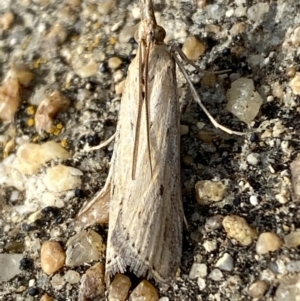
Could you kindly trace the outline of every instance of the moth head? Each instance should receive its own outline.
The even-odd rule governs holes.
[[[163,42],[166,35],[166,33],[163,27],[162,27],[158,25],[157,25],[154,30],[154,39],[156,43],[159,43]]]

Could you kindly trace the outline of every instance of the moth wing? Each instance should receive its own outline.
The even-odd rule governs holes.
[[[111,191],[111,186],[109,178],[105,185],[94,197],[86,206],[84,206],[77,216],[75,220],[75,226],[86,227],[90,226],[97,223],[104,224],[108,224],[109,215],[108,217],[110,199]]]
[[[132,159],[136,122],[138,103],[139,99],[138,94],[138,57],[130,65],[126,86],[126,90],[122,98],[117,135],[118,139],[114,152],[111,199],[106,268],[108,276],[127,270],[134,272],[138,276],[145,276],[152,277],[160,282],[168,280],[175,272],[180,262],[181,254],[183,213],[181,193],[179,145],[180,141],[179,128],[179,108],[175,72],[175,65],[165,45],[153,45],[149,60],[149,83],[150,147],[153,170],[151,175],[148,155],[145,105],[142,106],[142,112],[139,142],[137,156],[137,165],[135,181],[131,178],[132,166]]]

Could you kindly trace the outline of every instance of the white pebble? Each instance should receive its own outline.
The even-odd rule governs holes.
[[[206,287],[206,283],[205,279],[204,279],[200,277],[197,279],[197,283],[200,291],[201,291]]]
[[[258,204],[258,200],[257,196],[250,196],[250,202],[253,206],[257,206]]]
[[[227,253],[226,253],[217,261],[216,266],[217,267],[222,270],[225,271],[232,271],[234,267],[234,264],[233,259],[231,255]]]
[[[257,165],[259,161],[260,155],[257,153],[252,153],[248,155],[247,158],[247,162],[251,165]]]
[[[194,263],[190,271],[189,277],[190,279],[194,279],[200,277],[204,278],[205,277],[207,276],[207,268],[206,264],[204,264]]]
[[[213,280],[216,281],[220,281],[223,277],[223,276],[222,272],[218,269],[213,269],[209,275],[208,277]]]
[[[217,246],[217,245],[216,241],[210,241],[206,240],[203,244],[203,246],[207,252],[211,252],[215,250],[216,250]]]

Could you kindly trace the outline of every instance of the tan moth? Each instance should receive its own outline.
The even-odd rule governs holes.
[[[130,65],[121,102],[119,117],[115,138],[115,145],[108,177],[104,187],[88,205],[81,210],[78,218],[86,225],[96,222],[101,214],[98,204],[106,200],[109,204],[109,224],[106,259],[106,277],[108,282],[116,273],[132,272],[138,277],[152,278],[159,282],[165,282],[173,278],[180,263],[182,251],[182,231],[184,217],[181,194],[180,165],[180,135],[179,130],[180,114],[175,69],[177,63],[184,74],[192,90],[192,94],[196,100],[215,126],[231,133],[240,133],[231,131],[216,122],[207,111],[201,102],[183,67],[177,57],[171,53],[164,42],[165,32],[163,28],[157,25],[154,14],[151,0],[141,0],[142,18],[137,37],[139,45],[137,55]]]

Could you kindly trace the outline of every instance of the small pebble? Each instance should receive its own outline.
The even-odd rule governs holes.
[[[130,296],[130,300],[133,301],[141,301],[139,300],[148,301],[158,301],[159,299],[158,293],[156,288],[149,282],[146,280],[142,280],[138,285],[132,292]]]
[[[1,270],[0,277],[0,282],[4,282],[9,280],[21,273],[21,270],[19,269],[20,265],[20,261],[22,260],[23,256],[23,254],[0,254],[0,272]]]
[[[226,94],[227,100],[228,98],[227,110],[233,114],[239,119],[244,122],[248,124],[255,118],[259,111],[263,101],[259,93],[255,91],[254,83],[252,79],[244,78],[240,78],[231,83],[231,87]]]
[[[81,281],[81,285],[80,285],[78,301],[84,301],[87,299],[92,299],[92,300],[98,297],[103,297],[105,292],[105,271],[104,264],[102,263],[96,263],[96,264],[89,268],[83,276],[82,275]]]
[[[109,293],[108,300],[111,301],[117,300],[120,301],[125,301],[128,295],[131,284],[130,278],[126,276],[121,274],[117,274],[111,284],[109,288]]]
[[[103,255],[105,250],[105,246],[102,238],[99,234],[92,230],[86,230],[88,231],[83,230],[71,237],[66,244],[67,248],[66,253],[66,265],[70,267],[78,266],[90,262],[94,260],[99,260]]]
[[[184,135],[188,134],[189,130],[189,127],[186,125],[180,125],[180,134],[181,136]]]
[[[217,230],[217,229],[221,228],[223,219],[223,216],[221,215],[216,215],[211,217],[210,217],[206,219],[205,225],[205,229],[210,232],[213,231]]]
[[[290,165],[291,174],[292,178],[292,185],[294,193],[294,198],[296,202],[300,201],[300,156],[298,155]]]
[[[63,276],[58,273],[56,274],[51,278],[50,282],[52,286],[55,290],[61,290],[64,286],[66,283],[66,282]]]
[[[230,254],[226,253],[217,261],[216,266],[218,268],[221,270],[226,271],[232,271],[234,267],[234,262],[233,258]]]
[[[286,75],[291,78],[292,78],[296,75],[297,67],[294,65],[290,65],[292,66],[287,67],[286,71]]]
[[[211,279],[215,281],[219,281],[222,280],[223,276],[222,272],[218,269],[213,269],[209,275],[207,276]]]
[[[18,80],[14,78],[11,78],[7,80],[0,86],[0,120],[5,121],[11,122],[14,118],[15,114],[17,111],[21,102],[20,87]]]
[[[189,276],[190,279],[194,279],[200,277],[205,278],[207,275],[207,266],[206,264],[194,263],[193,264],[190,271]]]
[[[33,73],[27,65],[23,63],[13,63],[10,70],[9,71],[9,75],[6,76],[9,77],[14,78],[18,80],[19,84],[25,87],[28,87],[32,81],[34,77],[34,75]]]
[[[206,48],[204,44],[200,42],[197,38],[193,36],[190,36],[186,38],[182,47],[182,50],[187,57],[189,59],[194,61],[198,59],[205,51]]]
[[[206,280],[200,277],[197,279],[197,284],[199,288],[200,291],[204,290],[206,286]]]
[[[279,284],[277,287],[275,295],[276,301],[298,301],[299,293],[300,280],[300,276],[299,275],[295,275],[295,276],[286,277],[279,279]]]
[[[202,245],[203,245],[204,249],[209,253],[217,249],[217,243],[216,241],[206,240],[205,240]]]
[[[45,185],[49,191],[54,192],[60,192],[75,189],[78,187],[80,187],[82,182],[80,178],[83,174],[80,170],[73,167],[66,166],[62,165],[58,165],[56,166],[47,168],[46,173],[46,174],[43,180]]]
[[[251,20],[255,22],[261,22],[261,21],[264,17],[265,14],[268,13],[269,9],[269,3],[257,3],[250,7],[247,11],[247,13],[249,20]]]
[[[35,116],[35,127],[37,131],[40,135],[43,131],[49,132],[52,126],[54,119],[58,113],[66,111],[70,105],[70,100],[66,97],[59,91],[55,91],[51,93],[51,94],[41,101],[37,109]]]
[[[289,83],[290,88],[291,88],[294,95],[300,95],[300,73],[297,72],[295,76]]]
[[[272,92],[273,96],[278,98],[279,99],[283,99],[284,95],[284,92],[280,83],[278,81],[274,83],[273,82],[273,87]]]
[[[284,242],[286,247],[291,248],[297,248],[300,244],[300,231],[295,231],[285,236],[284,237]]]
[[[41,250],[41,267],[44,272],[48,275],[52,275],[53,274],[63,267],[65,262],[66,256],[64,251],[60,244],[60,243],[53,241],[47,241],[43,243]]]
[[[11,28],[13,26],[15,19],[15,18],[14,14],[10,11],[6,12],[0,19],[0,24],[3,29],[3,30],[7,30]]]
[[[298,260],[293,260],[291,261],[286,264],[286,268],[289,273],[299,273],[300,271],[300,261]]]
[[[124,77],[122,70],[119,70],[115,71],[113,75],[113,79],[114,83],[120,82]]]
[[[100,15],[105,16],[112,12],[112,11],[116,10],[116,0],[102,0],[100,5],[97,6],[97,9],[100,14]]]
[[[64,276],[66,281],[71,284],[75,284],[79,282],[80,280],[80,274],[77,272],[73,270],[70,270],[66,272],[65,276]]]
[[[257,231],[249,226],[244,218],[234,215],[230,215],[232,216],[226,216],[223,221],[223,226],[226,232],[228,237],[232,238],[238,241],[241,245],[246,246],[250,245],[257,236]]]
[[[262,298],[265,294],[268,289],[269,285],[264,281],[262,280],[258,280],[251,284],[248,290],[248,294],[253,298]]]
[[[269,232],[264,232],[266,233],[261,233],[258,238],[256,245],[256,252],[261,255],[270,252],[278,250],[281,246],[282,244],[279,238],[275,233]]]
[[[31,143],[26,143],[20,146],[17,152],[17,158],[14,163],[14,165],[21,173],[26,174],[33,174],[37,172],[42,165],[48,161],[55,159],[68,159],[70,156],[68,152],[57,143],[53,141],[50,141],[40,145]]]
[[[99,68],[98,64],[94,61],[91,60],[86,64],[82,66],[81,67],[76,69],[75,72],[79,77],[84,78],[90,77],[97,74]]]
[[[230,30],[230,34],[233,36],[238,36],[236,35],[244,33],[247,27],[245,22],[238,22],[236,23],[232,26]]]
[[[293,33],[291,35],[291,41],[294,46],[300,46],[300,26],[299,26],[295,28],[294,27]]]
[[[28,294],[31,296],[35,296],[39,294],[39,292],[38,288],[34,287],[30,287],[28,290]]]
[[[109,68],[114,70],[119,68],[121,66],[122,62],[122,60],[120,58],[116,57],[110,57],[112,58],[108,59],[108,64]]]
[[[258,204],[258,197],[253,195],[249,197],[251,198],[249,199],[250,203],[254,206],[257,206]]]
[[[47,294],[45,294],[41,297],[40,301],[53,301],[53,298]]]
[[[115,85],[115,93],[118,95],[123,94],[125,87],[126,80],[124,80],[120,82]]]
[[[222,200],[226,194],[226,188],[224,184],[220,181],[216,181],[202,180],[204,181],[199,181],[195,184],[196,196],[197,200],[199,204],[205,204],[213,202],[218,202]]]
[[[258,164],[260,157],[261,156],[257,153],[250,153],[247,157],[246,159],[249,164],[254,166]]]
[[[48,46],[54,46],[62,45],[63,42],[66,41],[67,37],[67,32],[65,28],[59,23],[57,23],[52,26],[47,35],[45,40]]]

